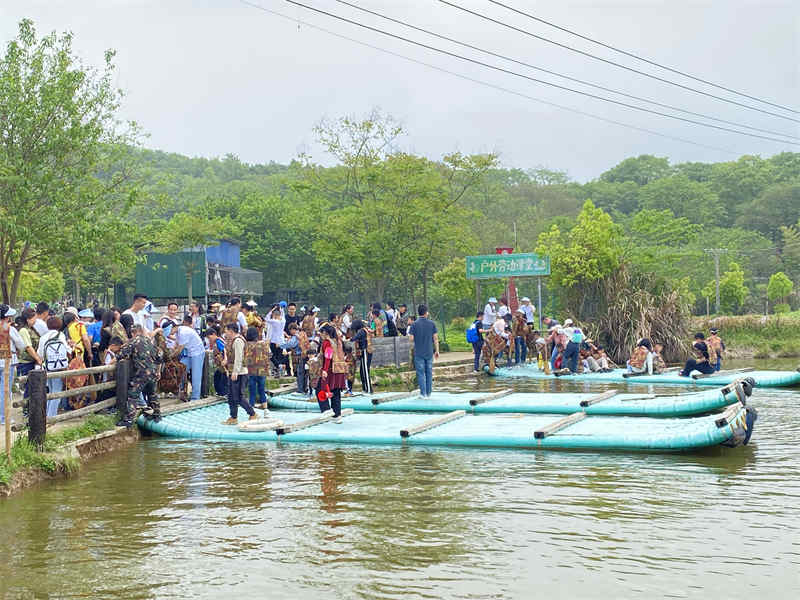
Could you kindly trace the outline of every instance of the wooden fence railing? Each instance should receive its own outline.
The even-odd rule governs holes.
[[[120,360],[113,364],[79,369],[58,371],[33,370],[27,375],[16,379],[23,388],[27,383],[28,389],[28,420],[27,424],[29,441],[39,447],[43,445],[48,425],[79,418],[116,406],[118,412],[123,413],[127,410],[127,395],[130,377],[130,360]],[[111,389],[115,389],[115,396],[79,409],[48,417],[46,415],[47,400],[70,397]],[[47,380],[58,378],[65,379],[78,376],[103,374],[114,373],[116,377],[111,381],[92,384],[52,393],[47,393]],[[206,352],[203,368],[203,375],[201,389],[201,397],[205,397],[209,394],[211,377],[210,352]],[[25,424],[12,425],[12,431],[21,431],[27,428]],[[13,402],[15,409],[24,406],[24,401],[20,400]]]

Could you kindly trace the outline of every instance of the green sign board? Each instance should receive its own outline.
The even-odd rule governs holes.
[[[467,279],[488,279],[512,277],[543,276],[550,274],[550,265],[549,256],[541,257],[533,253],[521,253],[517,254],[466,256],[466,273]]]

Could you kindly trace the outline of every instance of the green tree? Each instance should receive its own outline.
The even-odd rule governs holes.
[[[800,208],[800,182],[775,184],[767,188],[755,199],[741,207],[737,223],[740,227],[757,230],[775,242],[781,239],[781,227],[795,222]]]
[[[745,273],[737,263],[731,262],[728,269],[721,275],[719,288],[720,294],[720,308],[721,312],[730,314],[738,312],[744,304],[749,292],[744,282]],[[715,281],[711,280],[703,289],[701,293],[704,298],[715,299]]]
[[[335,122],[323,122],[315,129],[320,141],[343,166],[325,171],[307,161],[306,166],[308,193],[325,197],[332,209],[317,231],[313,247],[319,261],[328,269],[347,279],[357,289],[384,299],[387,288],[393,280],[416,274],[423,288],[423,299],[427,299],[427,288],[430,277],[456,254],[463,253],[470,239],[464,228],[468,218],[458,207],[469,190],[479,184],[485,174],[497,161],[493,155],[465,156],[455,153],[436,162],[394,150],[394,139],[403,132],[391,117],[374,113],[365,119],[342,118]]]
[[[549,256],[551,263],[551,283],[564,290],[568,307],[576,314],[584,314],[584,302],[596,288],[592,285],[603,279],[620,267],[623,255],[622,240],[623,235],[622,228],[613,222],[610,216],[587,199],[578,217],[576,226],[567,232],[562,232],[556,224],[548,231],[539,236],[535,251],[539,254]]]
[[[767,296],[769,300],[773,302],[780,301],[786,305],[788,297],[792,292],[794,287],[793,283],[785,273],[779,271],[770,277],[767,287]]]
[[[695,182],[681,175],[656,180],[642,187],[639,191],[640,205],[641,209],[658,210],[670,210],[677,217],[684,217],[694,223],[707,223],[711,224],[725,222],[726,209],[716,194],[708,184]]]
[[[772,164],[756,156],[744,155],[736,161],[716,163],[712,166],[712,173],[710,185],[725,206],[729,208],[727,215],[732,221],[737,215],[746,216],[747,212],[746,205],[755,200],[769,185],[775,181],[775,169]]]
[[[794,225],[781,227],[781,234],[782,238],[781,253],[782,259],[786,270],[793,279],[800,279],[800,222]]]
[[[3,301],[15,302],[23,272],[32,265],[70,270],[78,261],[86,261],[88,249],[75,250],[86,238],[86,230],[105,232],[114,229],[116,222],[137,198],[129,146],[138,140],[135,124],[120,125],[117,113],[122,93],[114,87],[113,51],[106,51],[103,69],[99,71],[83,65],[72,50],[72,34],[49,34],[39,39],[30,19],[19,22],[18,36],[8,44],[0,63],[0,134],[0,163],[3,167],[0,182],[0,283]],[[104,256],[105,249],[94,246],[90,258],[97,262],[114,260],[118,255]]]
[[[667,158],[657,157],[650,155],[641,155],[637,157],[625,159],[613,168],[601,174],[600,180],[612,183],[621,183],[630,181],[642,186],[672,174],[672,169]]]

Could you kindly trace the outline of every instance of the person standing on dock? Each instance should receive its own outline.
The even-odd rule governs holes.
[[[409,336],[414,348],[414,364],[422,398],[430,398],[432,391],[432,379],[433,359],[439,357],[439,344],[438,333],[435,323],[428,318],[428,307],[421,303],[418,307],[418,317],[409,329]]]
[[[322,340],[321,353],[322,370],[317,385],[317,398],[321,413],[333,416],[335,423],[341,423],[341,391],[346,388],[346,380],[347,366],[343,348],[343,343],[339,334],[331,324],[324,324],[320,330],[320,336]]]
[[[238,406],[244,408],[252,421],[256,419],[255,411],[245,399],[245,392],[248,388],[248,373],[245,356],[246,342],[245,338],[240,335],[238,323],[227,323],[225,332],[227,355],[227,367],[229,374],[228,388],[229,418],[221,423],[225,425],[238,425]]]
[[[490,297],[484,309],[483,313],[482,322],[484,330],[489,330],[492,326],[497,318],[497,309],[496,311],[497,299],[494,297]]]
[[[118,360],[130,359],[131,369],[127,397],[126,413],[116,425],[130,428],[133,424],[141,394],[147,403],[147,407],[143,411],[147,416],[157,422],[161,419],[160,406],[155,386],[157,381],[160,365],[163,359],[155,345],[145,334],[145,328],[140,324],[134,324],[132,328],[132,339],[123,346],[118,355]]]

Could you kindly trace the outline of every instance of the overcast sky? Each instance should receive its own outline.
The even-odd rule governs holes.
[[[40,32],[72,30],[76,49],[86,61],[100,65],[104,48],[117,50],[118,85],[127,91],[123,115],[139,122],[150,136],[145,145],[192,156],[220,156],[231,152],[247,162],[287,162],[304,150],[323,162],[329,161],[315,144],[312,128],[321,118],[366,114],[376,106],[399,119],[409,132],[400,142],[401,148],[437,159],[450,151],[499,153],[504,165],[523,168],[539,166],[566,171],[576,180],[592,179],[627,156],[647,153],[669,157],[673,162],[730,160],[742,154],[770,155],[799,147],[722,132],[614,106],[438,54],[296,7],[282,0],[252,0],[253,3],[341,34],[509,90],[717,149],[706,148],[607,123],[481,85],[347,41],[232,0],[4,0],[0,5],[0,37],[4,43],[15,35],[18,19],[32,17]],[[583,34],[750,95],[800,110],[800,2],[720,0],[702,2],[631,0],[557,1],[503,0],[508,4]],[[800,136],[799,124],[704,97],[586,58],[462,12],[434,0],[350,0],[355,4],[512,58],[619,90],[750,126]],[[484,0],[450,0],[526,30],[663,77],[799,119],[800,116],[709,87],[625,57],[513,13]],[[328,0],[299,0],[303,3],[521,73],[590,92],[589,88],[441,41]],[[602,96],[626,99],[594,90]]]

